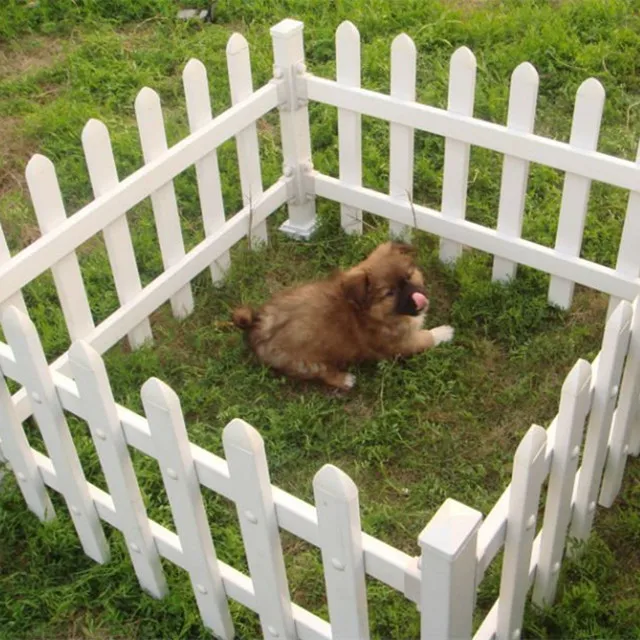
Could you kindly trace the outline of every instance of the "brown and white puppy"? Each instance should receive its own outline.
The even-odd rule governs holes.
[[[423,275],[413,261],[414,249],[406,244],[387,242],[376,248],[363,262],[344,272],[339,272],[326,279],[281,291],[258,310],[240,306],[233,314],[234,324],[245,330],[251,348],[263,363],[292,377],[307,379],[319,379],[334,387],[347,390],[353,387],[356,378],[345,370],[351,363],[413,355],[452,339],[454,332],[452,327],[444,325],[426,331],[422,327],[429,302],[425,294]]]

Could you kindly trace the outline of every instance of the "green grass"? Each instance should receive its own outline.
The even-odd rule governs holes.
[[[531,423],[547,424],[556,412],[562,380],[578,357],[592,358],[599,349],[607,300],[579,287],[572,311],[564,314],[545,305],[548,277],[524,268],[508,288],[490,284],[491,257],[468,251],[454,270],[438,264],[436,238],[417,233],[420,262],[428,275],[432,304],[430,323],[452,323],[458,331],[454,343],[403,363],[388,362],[357,368],[358,385],[350,395],[333,394],[315,385],[288,381],[255,364],[240,335],[223,324],[238,301],[258,303],[284,285],[316,277],[359,260],[385,236],[384,224],[367,216],[365,236],[356,239],[340,234],[337,206],[319,200],[320,230],[309,244],[292,242],[276,232],[284,211],[271,220],[271,243],[255,252],[237,246],[231,273],[219,289],[213,289],[206,273],[195,280],[196,312],[184,322],[174,321],[166,304],[152,318],[155,344],[133,353],[122,343],[106,354],[107,366],[117,400],[140,412],[139,386],[150,376],[159,376],[179,392],[191,440],[221,455],[221,429],[236,416],[258,427],[265,440],[273,483],[310,501],[312,476],[325,463],[337,464],[359,484],[363,529],[411,554],[418,554],[417,535],[444,499],[451,496],[487,513],[509,481],[514,450]],[[308,66],[318,75],[334,77],[334,30],[343,19],[351,19],[362,32],[363,86],[387,92],[390,40],[405,30],[418,47],[418,97],[429,104],[446,105],[449,55],[460,45],[470,46],[479,61],[475,115],[504,123],[510,74],[519,61],[530,60],[541,75],[536,132],[567,140],[575,90],[590,75],[603,81],[607,97],[599,150],[634,159],[640,124],[638,117],[640,22],[637,2],[610,1],[564,2],[338,2],[332,3],[219,1],[214,24],[176,22],[171,0],[102,2],[42,0],[36,9],[12,0],[4,10],[0,36],[0,112],[4,152],[0,159],[0,218],[11,249],[16,251],[39,235],[22,176],[29,155],[38,151],[53,159],[70,213],[92,199],[79,138],[85,121],[94,116],[108,124],[121,178],[142,163],[132,102],[145,84],[161,93],[170,144],[187,132],[180,74],[191,56],[207,64],[215,113],[229,106],[224,48],[231,32],[240,30],[250,42],[256,87],[270,78],[272,61],[268,28],[284,16],[304,19]],[[114,559],[101,567],[83,555],[61,499],[54,495],[59,518],[44,526],[26,511],[12,476],[0,488],[0,638],[206,637],[185,572],[165,563],[172,593],[161,603],[140,592],[120,533],[108,530]],[[598,511],[595,531],[581,560],[566,563],[557,604],[548,611],[527,610],[524,630],[527,638],[627,638],[640,636],[640,465],[631,459],[623,492],[612,509]],[[623,191],[594,184],[582,255],[605,264],[614,264],[626,203]],[[545,167],[532,166],[523,235],[547,245],[554,242],[563,176]],[[284,537],[293,600],[326,617],[319,551],[291,536]],[[419,614],[399,595],[371,579],[368,599],[376,638],[417,638]],[[495,224],[502,158],[488,151],[472,150],[468,218],[490,225]],[[70,344],[49,275],[28,286],[24,293],[50,359],[62,353]],[[94,239],[78,251],[96,322],[118,307],[102,241]],[[416,135],[415,201],[439,208],[444,143],[434,135]],[[239,569],[247,569],[233,505],[207,491],[205,502],[219,556]],[[388,125],[364,118],[364,184],[383,190],[388,188]],[[143,281],[148,282],[162,271],[150,207],[144,202],[128,215]],[[337,175],[336,110],[311,105],[315,167]],[[150,517],[174,528],[156,461],[136,452],[134,462]],[[176,180],[185,242],[191,248],[203,235],[193,170]],[[277,116],[269,115],[259,126],[265,186],[282,172]],[[227,212],[237,211],[241,201],[235,149],[230,142],[218,150]],[[85,424],[69,417],[88,480],[106,488]],[[491,568],[478,594],[479,621],[497,595],[500,567]],[[253,638],[260,632],[255,615],[233,604],[238,637]],[[27,429],[32,446],[45,451],[33,424]]]

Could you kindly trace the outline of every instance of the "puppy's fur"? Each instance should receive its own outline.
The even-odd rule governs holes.
[[[387,242],[374,250],[364,261],[345,272],[339,272],[326,279],[281,291],[257,311],[247,307],[240,307],[233,312],[233,324],[245,330],[250,346],[262,362],[290,376],[305,379],[319,379],[331,386],[346,390],[353,386],[356,378],[344,370],[350,363],[412,355],[453,339],[453,328],[443,325],[430,330],[421,329],[428,306],[423,276],[413,261],[414,249],[409,245]]]

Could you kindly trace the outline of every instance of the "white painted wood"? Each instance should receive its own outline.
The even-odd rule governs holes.
[[[414,150],[414,132],[412,128],[391,122],[390,131],[389,192],[391,197],[406,201],[412,202],[413,198]],[[413,40],[404,33],[397,36],[392,42],[391,53],[390,95],[399,99],[407,101],[415,101],[416,95],[416,76],[417,52]],[[389,221],[389,236],[408,242],[411,237],[410,227]]]
[[[72,340],[84,337],[93,330],[94,324],[76,253],[71,252],[51,266],[54,281],[69,334]],[[62,226],[67,219],[54,165],[48,158],[38,154],[32,157],[26,168],[26,181],[41,232],[45,235]]]
[[[369,629],[364,560],[358,494],[358,490],[353,480],[339,469],[331,465],[324,465],[316,474],[313,481],[314,495],[317,512],[320,542],[332,635],[333,640],[350,640],[354,638],[365,640],[369,638]]]
[[[638,244],[640,237],[640,191],[636,190],[630,192],[626,211],[616,265],[616,271],[622,274],[635,278],[640,277],[640,251],[638,251]],[[612,314],[620,300],[620,298],[613,296],[610,299],[607,314],[607,319]],[[640,166],[640,145],[639,143],[636,159],[636,164]]]
[[[421,547],[421,636],[423,640],[447,640],[451,638],[471,638],[476,589],[476,551],[477,533],[482,520],[482,513],[450,498],[442,505],[419,536],[419,543]]]
[[[497,224],[498,233],[511,237],[521,238],[529,169],[529,162],[520,158],[505,155],[503,163]],[[507,128],[525,133],[532,133],[534,128],[539,81],[538,73],[530,63],[524,61],[514,70],[511,79],[507,120]],[[494,256],[492,281],[507,281],[516,276],[517,264]]]
[[[241,104],[230,108],[203,127],[172,147],[158,159],[147,164],[125,179],[106,196],[96,199],[45,236],[38,240],[14,257],[10,263],[0,267],[0,279],[3,285],[0,289],[0,303],[4,301],[98,232],[179,174],[270,110],[278,105],[278,91],[275,85],[269,84],[255,92],[252,96]]]
[[[55,511],[47,492],[22,425],[18,419],[4,375],[0,369],[0,435],[2,439],[2,449],[17,479],[17,483],[28,507],[41,521],[47,521],[55,518]]]
[[[514,459],[509,506],[509,512],[500,585],[500,595],[497,616],[496,640],[512,640],[520,637],[526,597],[529,585],[529,566],[536,529],[537,512],[541,488],[544,478],[544,467],[546,440],[546,431],[538,425],[532,425],[518,447]]]
[[[555,245],[556,250],[573,256],[580,255],[591,184],[591,179],[579,175],[568,173],[565,178],[558,226]],[[570,145],[587,150],[596,150],[605,98],[605,92],[600,82],[593,77],[582,83],[577,92],[570,138]],[[552,276],[550,283],[548,296],[549,302],[567,310],[570,306],[573,298],[574,283],[568,280]]]
[[[17,291],[14,295],[10,296],[4,304],[0,305],[0,312],[5,310],[10,306],[15,306],[19,310],[26,315],[28,315],[28,311],[21,291]],[[2,226],[0,223],[0,266],[8,262],[11,258],[11,257]]]
[[[209,236],[220,228],[225,222],[224,206],[217,152],[215,147],[211,152],[195,163],[195,168],[199,197],[203,220],[205,237]],[[183,84],[189,125],[191,133],[198,131],[209,124],[213,117],[206,68],[200,60],[192,59],[187,63],[183,72]],[[226,252],[211,264],[210,268],[213,284],[220,282],[230,265],[230,254]]]
[[[262,196],[263,188],[259,144],[256,123],[254,122],[236,135],[236,141],[243,205],[250,206]],[[226,50],[231,100],[233,105],[240,103],[253,94],[253,86],[249,46],[247,40],[240,33],[234,33],[229,39]],[[256,244],[268,242],[267,224],[264,220],[261,224],[251,229],[249,236],[251,247]]]
[[[158,379],[151,378],[142,387],[141,396],[174,520],[185,558],[185,567],[189,573],[203,624],[221,638],[231,640],[235,634],[205,511],[199,482],[191,451],[178,396],[172,389]]]
[[[124,305],[136,296],[142,289],[131,236],[126,215],[122,216],[104,228],[103,233],[108,256],[120,305]],[[118,185],[119,180],[108,130],[105,124],[98,120],[90,119],[82,131],[82,142],[89,175],[94,195],[96,199],[108,193]],[[149,320],[145,319],[128,333],[129,344],[134,350],[146,342],[153,339]]]
[[[591,391],[591,366],[584,360],[578,360],[565,380],[562,390],[557,426],[553,440],[547,444],[553,448],[553,453],[544,514],[539,562],[536,573],[535,584],[532,599],[540,607],[551,605],[554,601],[558,578],[565,547],[565,542],[571,515],[571,500],[583,436],[586,417],[590,407]]]
[[[338,134],[339,178],[346,183],[358,186],[362,185],[362,140],[361,117],[359,113],[346,109],[338,109]],[[339,84],[352,87],[361,87],[361,58],[360,35],[354,24],[349,21],[343,21],[337,29],[335,37],[336,57],[336,80]],[[341,227],[347,234],[362,234],[363,226],[362,211],[344,204],[340,204]]]
[[[121,425],[104,363],[98,353],[84,341],[76,341],[69,351],[71,369],[77,385],[79,396],[86,409],[86,419],[121,525],[129,553],[141,587],[156,598],[162,598],[168,591],[158,552],[153,540],[146,511]]]
[[[344,185],[334,178],[314,172],[313,179],[316,196],[340,202],[345,202],[375,214],[406,224],[416,224],[417,228],[452,240],[551,274],[557,274],[589,287],[627,299],[632,300],[640,293],[640,278],[629,278],[612,269],[578,258],[558,253],[554,250],[523,239],[503,238],[494,230],[466,220],[451,220],[444,217],[438,212],[430,208],[415,204],[413,208],[386,195],[363,187],[358,188]]]
[[[168,181],[150,195],[163,264],[165,270],[173,266],[184,257],[185,252],[180,221],[180,216],[173,181]],[[159,95],[146,86],[138,94],[135,101],[135,109],[141,144],[145,163],[154,161],[166,154],[168,147]],[[175,318],[184,318],[193,311],[194,304],[191,286],[187,285],[171,297],[171,306]]]
[[[99,518],[87,489],[87,484],[46,360],[35,326],[30,319],[13,307],[3,314],[3,326],[20,372],[20,379],[29,394],[35,418],[60,481],[61,489],[85,553],[100,564],[109,560],[109,549]]]
[[[409,103],[365,89],[358,89],[339,85],[335,82],[312,75],[307,75],[301,80],[308,99],[340,108],[349,108],[364,115],[398,123],[435,134],[456,139],[471,144],[545,165],[563,171],[579,174],[594,180],[632,190],[637,188],[640,172],[640,168],[633,162],[598,152],[575,148],[566,143],[536,135],[519,132],[500,125],[433,107],[416,103]]]
[[[264,638],[274,637],[292,640],[296,637],[291,608],[291,602],[268,469],[264,443],[258,432],[242,420],[236,419],[229,423],[223,431],[223,445],[228,466],[247,559],[256,597],[256,603]]]
[[[595,376],[591,409],[580,471],[575,491],[575,502],[570,531],[571,536],[580,540],[585,540],[589,537],[595,513],[597,499],[607,452],[607,446],[624,360],[629,343],[632,314],[632,308],[628,302],[622,301],[605,326],[598,370]]]
[[[307,98],[299,89],[303,87],[306,75],[303,35],[303,22],[286,18],[270,29],[273,45],[275,86],[278,86],[282,99],[279,105],[280,129],[284,168],[284,174],[292,182],[292,191],[288,206],[289,219],[280,227],[282,232],[296,238],[308,239],[314,231],[316,223],[315,200],[307,191],[305,179],[312,167],[310,131]]]
[[[599,504],[606,507],[611,507],[621,488],[623,476],[630,445],[630,435],[633,416],[634,412],[637,408],[640,394],[640,296],[633,303],[633,315],[629,345],[624,368],[617,407],[612,423],[608,450],[599,499]]]
[[[636,398],[634,402],[635,405],[630,427],[629,450],[629,455],[638,456],[640,453],[640,398]]]
[[[470,145],[454,136],[446,136],[445,143],[442,201],[441,208],[443,217],[452,220],[464,220],[466,213],[466,206]],[[450,62],[450,73],[447,112],[470,118],[473,114],[475,92],[476,70],[476,58],[467,47],[460,47],[453,55]],[[440,244],[440,259],[446,263],[454,262],[461,256],[462,246],[441,237]]]

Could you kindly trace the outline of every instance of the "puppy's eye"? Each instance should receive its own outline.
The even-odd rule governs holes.
[[[395,290],[390,289],[385,292],[385,297],[390,297],[395,296]]]

